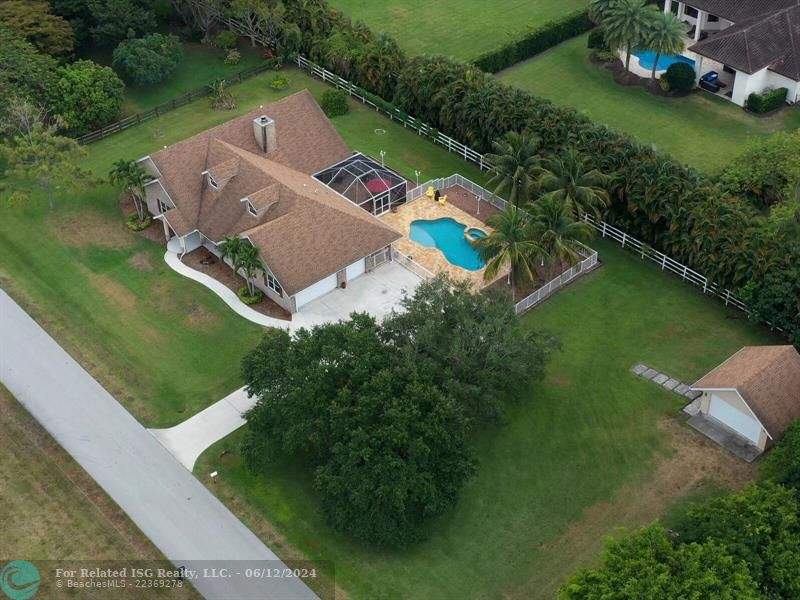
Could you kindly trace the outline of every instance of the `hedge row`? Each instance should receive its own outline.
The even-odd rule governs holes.
[[[746,109],[752,112],[762,114],[770,112],[779,108],[785,104],[786,99],[788,92],[788,88],[777,88],[777,89],[765,92],[761,94],[751,93],[746,102]]]
[[[588,17],[588,9],[583,9],[573,13],[562,19],[549,22],[540,27],[531,30],[501,47],[483,54],[472,62],[477,66],[488,73],[495,73],[541,53],[565,41],[589,31],[595,26]]]

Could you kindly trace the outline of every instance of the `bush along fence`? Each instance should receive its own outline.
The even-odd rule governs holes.
[[[483,170],[491,166],[484,158],[483,154],[464,144],[440,132],[426,123],[407,114],[392,104],[309,60],[301,55],[297,55],[296,62],[298,67],[307,71],[312,75],[344,91],[353,98],[396,121],[400,123],[406,128],[412,129],[419,135],[426,138],[473,163]]]
[[[78,137],[77,141],[82,144],[89,144],[97,141],[153,118],[160,116],[210,94],[208,87],[203,87],[191,91],[183,95],[144,111],[117,121],[100,129]],[[224,80],[230,84],[236,84],[273,68],[274,62],[266,62],[243,70]]]
[[[595,26],[588,16],[588,9],[581,9],[561,19],[549,22],[539,27],[530,30],[500,47],[485,53],[473,61],[476,66],[489,73],[495,73],[528,59],[572,38],[587,32]]]

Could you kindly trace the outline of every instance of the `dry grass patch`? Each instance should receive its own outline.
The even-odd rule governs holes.
[[[127,261],[128,266],[140,272],[151,272],[153,269],[153,265],[149,254],[145,252],[140,251],[131,256]]]
[[[93,211],[85,211],[65,214],[59,210],[48,215],[47,220],[47,228],[55,233],[56,237],[66,245],[78,248],[86,248],[90,246],[112,249],[122,249],[130,247],[134,241],[133,235],[121,219],[113,219],[106,215],[102,215]]]
[[[184,320],[185,325],[194,329],[207,330],[219,326],[221,320],[219,315],[210,312],[204,307],[198,304],[192,306]]]
[[[127,310],[132,309],[135,305],[137,300],[135,295],[123,285],[115,281],[106,275],[95,273],[89,273],[88,277],[92,286],[101,293],[120,309]]]
[[[634,529],[652,522],[663,516],[670,506],[710,484],[717,489],[739,490],[755,477],[756,467],[739,459],[684,424],[682,418],[664,418],[658,421],[658,429],[669,436],[669,451],[656,461],[646,478],[623,487],[612,500],[593,505],[556,540],[540,547],[545,558],[537,564],[536,588],[531,587],[527,582],[515,589],[509,598],[553,598],[563,582],[576,568],[594,565],[602,549],[604,537],[615,533],[621,528]],[[541,572],[551,575],[546,585],[542,586]]]

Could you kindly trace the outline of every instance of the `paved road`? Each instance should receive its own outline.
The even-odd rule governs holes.
[[[120,506],[167,557],[176,565],[228,568],[232,574],[251,564],[233,561],[276,561],[264,566],[283,568],[276,556],[220,502],[4,292],[0,289],[0,379],[12,393]],[[274,578],[251,581],[237,576],[230,578],[199,578],[193,583],[207,599],[249,599],[288,600],[317,598],[299,579]],[[217,560],[221,563],[192,562]]]

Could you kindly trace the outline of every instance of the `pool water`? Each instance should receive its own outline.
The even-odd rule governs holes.
[[[439,249],[450,263],[467,270],[474,271],[481,269],[485,266],[479,257],[477,250],[471,246],[464,236],[465,226],[451,218],[442,218],[434,220],[415,220],[410,225],[410,239],[424,246]],[[470,234],[474,237],[484,237],[485,233],[476,229],[470,229]]]
[[[695,62],[692,60],[683,56],[665,55],[661,55],[658,59],[657,71],[663,71],[669,68],[673,63],[682,62],[688,64],[695,69]],[[648,50],[643,50],[639,51],[634,51],[633,55],[637,57],[641,66],[649,70],[652,70],[656,57],[656,53]]]

